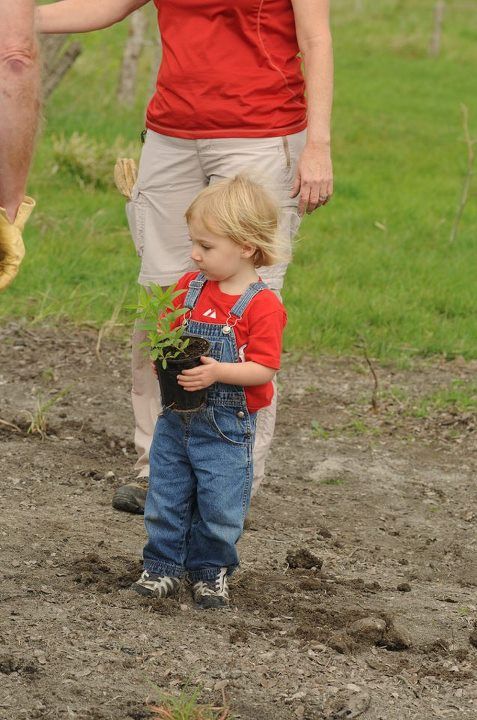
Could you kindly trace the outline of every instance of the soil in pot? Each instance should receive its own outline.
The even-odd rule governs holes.
[[[183,354],[174,359],[167,360],[167,368],[162,368],[162,361],[156,360],[155,364],[160,386],[163,406],[177,411],[188,412],[196,411],[205,405],[207,394],[207,388],[191,392],[184,389],[177,383],[177,377],[183,370],[192,368],[201,365],[200,357],[208,355],[210,350],[210,342],[204,338],[192,336],[190,342]]]

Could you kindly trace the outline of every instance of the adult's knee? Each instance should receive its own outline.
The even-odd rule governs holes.
[[[38,51],[36,43],[33,39],[29,42],[16,42],[13,40],[0,40],[0,66],[3,70],[3,73],[11,76],[15,78],[21,78],[22,76],[29,75],[34,68],[38,65]]]

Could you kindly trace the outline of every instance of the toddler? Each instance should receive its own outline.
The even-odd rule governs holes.
[[[191,241],[191,257],[198,271],[185,274],[176,287],[185,291],[175,301],[177,307],[188,307],[188,312],[175,323],[184,322],[188,333],[207,338],[211,344],[210,356],[201,358],[201,365],[178,376],[178,383],[190,391],[208,388],[206,407],[194,413],[180,413],[166,408],[158,419],[150,452],[151,471],[145,510],[145,522],[148,538],[144,551],[144,572],[131,588],[144,595],[166,597],[177,591],[184,576],[192,583],[194,599],[200,608],[217,608],[229,605],[228,578],[238,566],[237,542],[241,535],[249,504],[253,476],[252,457],[257,411],[271,403],[274,391],[272,381],[280,365],[282,334],[287,315],[279,299],[259,278],[256,268],[283,260],[278,233],[279,208],[261,185],[243,174],[211,185],[199,194],[186,212]]]

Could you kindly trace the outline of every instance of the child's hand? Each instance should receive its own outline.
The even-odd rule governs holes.
[[[183,373],[177,376],[178,383],[187,391],[194,391],[206,388],[218,380],[219,369],[220,363],[211,357],[203,356],[201,358],[202,365],[191,369],[184,370]]]

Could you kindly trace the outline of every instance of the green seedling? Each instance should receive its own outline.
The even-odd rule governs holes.
[[[42,380],[46,383],[52,382],[56,380],[56,375],[55,371],[53,367],[49,367],[47,368],[46,368],[42,371],[41,376]]]
[[[30,414],[31,420],[26,432],[29,434],[39,434],[43,440],[46,435],[48,427],[48,411],[58,402],[70,392],[72,386],[70,385],[59,392],[51,398],[45,400],[39,393],[37,396],[37,404],[34,414]]]
[[[225,697],[223,706],[213,706],[209,704],[202,704],[197,701],[201,691],[199,687],[189,692],[186,687],[177,697],[166,693],[159,693],[160,699],[157,704],[152,704],[148,705],[148,709],[156,720],[233,720],[233,717],[225,703]]]
[[[311,427],[312,435],[317,438],[324,439],[329,439],[330,433],[324,428],[323,428],[317,420],[311,420]]]
[[[158,284],[152,284],[147,288],[139,287],[137,304],[132,307],[139,322],[139,327],[146,332],[147,340],[140,344],[152,361],[160,360],[163,368],[167,367],[168,361],[183,353],[189,344],[190,338],[184,337],[185,327],[182,323],[172,330],[170,325],[178,318],[188,312],[187,308],[176,308],[173,301],[186,291],[184,290],[175,291],[173,286],[163,290]]]
[[[378,427],[373,427],[369,425],[361,419],[358,418],[353,420],[342,428],[343,431],[347,431],[354,435],[365,435],[363,434],[379,435],[380,431]]]
[[[332,477],[334,478],[327,478],[321,481],[321,484],[325,485],[334,486],[340,486],[345,484],[345,482],[344,478],[336,477],[337,478]]]

